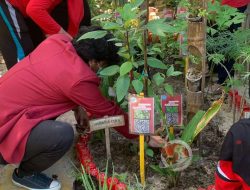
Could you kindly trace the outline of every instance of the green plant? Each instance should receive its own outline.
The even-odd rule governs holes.
[[[208,31],[213,35],[217,34],[228,29],[232,24],[239,24],[243,22],[245,18],[245,14],[238,12],[236,8],[234,8],[227,6],[221,6],[221,2],[219,1],[214,1],[213,3],[209,1],[208,2],[208,13],[207,17],[208,21]]]
[[[187,125],[183,127],[184,129],[181,135],[180,139],[190,145],[191,145],[197,136],[206,126],[213,117],[217,114],[221,107],[224,99],[224,94],[222,94],[222,96],[219,100],[215,101],[207,111],[207,112],[199,110],[192,119]],[[174,171],[173,168],[169,167],[162,167],[159,165],[151,165],[150,167],[155,171],[160,174],[168,178],[169,183],[170,187],[175,187],[178,183],[181,172],[179,171]],[[166,125],[164,130],[165,130],[168,136],[169,142],[177,138],[173,135],[174,134],[169,133],[169,129]],[[161,108],[156,108],[160,111],[161,117],[165,122],[164,116],[164,113],[159,109]],[[192,158],[192,162],[196,160],[198,156],[194,156],[196,157]],[[158,102],[157,99],[156,97],[156,102]]]
[[[208,2],[208,12],[210,13],[208,16],[208,23],[207,48],[207,55],[208,59],[212,65],[221,65],[225,70],[228,74],[229,79],[225,81],[224,86],[225,86],[225,90],[229,90],[231,88],[236,88],[245,85],[250,75],[245,71],[246,64],[250,61],[249,57],[250,49],[249,43],[250,33],[249,29],[240,29],[236,31],[232,31],[232,25],[240,25],[244,20],[246,16],[242,13],[238,13],[237,9],[227,6],[221,6],[220,1],[215,1],[214,3]],[[230,73],[225,66],[225,60],[231,60],[235,61],[234,69],[241,77],[238,79],[233,78]]]
[[[202,7],[202,1],[198,0],[182,0],[181,3],[182,6],[187,8],[188,10],[188,18],[204,17],[208,14],[206,9]]]
[[[168,180],[169,187],[176,187],[178,184],[180,177],[181,172],[180,174],[180,172],[176,172],[172,170],[169,168],[163,168],[158,165],[150,165],[151,168],[158,173],[163,176],[165,176]]]
[[[215,101],[207,111],[207,112],[202,111],[198,111],[192,119],[184,129],[180,139],[189,144],[193,144],[192,143],[197,136],[206,126],[213,117],[217,114],[221,107],[223,103],[224,99],[224,94],[222,94],[222,96],[219,100]]]
[[[170,46],[167,46],[167,35],[172,36],[182,30],[183,30],[183,22],[176,22],[178,24],[166,23],[164,19],[161,19],[150,21],[146,24],[144,19],[145,15],[145,11],[140,11],[140,5],[145,1],[141,0],[135,0],[127,3],[123,6],[116,9],[113,14],[103,14],[93,18],[96,21],[101,21],[100,23],[104,29],[111,31],[116,36],[112,40],[116,41],[116,45],[120,47],[119,55],[123,58],[121,66],[111,66],[102,70],[99,74],[103,77],[113,77],[114,85],[113,85],[116,92],[117,103],[118,102],[122,103],[127,100],[123,98],[128,94],[128,91],[134,91],[138,94],[144,90],[145,90],[144,82],[149,73],[144,70],[146,69],[141,69],[146,59],[149,70],[154,69],[158,71],[153,79],[155,80],[147,83],[150,85],[154,83],[158,85],[164,85],[168,92],[174,93],[173,92],[171,85],[165,82],[166,77],[176,76],[177,71],[173,70],[173,64],[167,65],[161,60],[166,58],[164,54]],[[158,36],[160,43],[148,43],[148,39],[147,30],[154,36]],[[87,38],[96,38],[104,35],[104,32],[97,32],[94,34],[88,34]],[[161,71],[168,70],[166,74]],[[173,71],[173,73],[169,72]]]

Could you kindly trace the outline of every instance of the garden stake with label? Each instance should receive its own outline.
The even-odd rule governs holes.
[[[109,117],[106,117],[99,119],[90,120],[89,125],[90,123],[90,130],[91,132],[103,129],[105,129],[105,140],[106,144],[107,158],[109,160],[111,160],[110,142],[110,137],[109,128],[114,127],[122,126],[125,125],[124,117],[121,115],[117,116]]]
[[[140,134],[139,137],[139,146],[140,154],[139,152],[140,158],[140,171],[141,183],[144,187],[145,185],[145,164],[144,149],[144,134]],[[144,97],[144,94],[142,93],[141,92],[139,96],[141,97]]]

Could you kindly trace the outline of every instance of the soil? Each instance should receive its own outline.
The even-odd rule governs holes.
[[[219,119],[215,119],[207,128],[201,135],[200,152],[200,156],[189,168],[182,172],[179,184],[176,188],[171,188],[176,190],[187,189],[195,189],[201,186],[207,186],[213,183],[213,178],[220,149],[223,138],[223,134],[214,129],[214,126],[217,126]],[[136,150],[138,149],[138,143],[129,141],[113,131],[112,134],[111,150],[113,163],[115,172],[120,173],[127,173],[128,178],[131,182],[135,181],[134,173],[139,177],[139,158]],[[159,164],[160,160],[160,156],[159,150],[154,150],[155,154],[155,158],[146,157],[146,173],[147,189],[151,190],[154,189],[161,190],[172,189],[168,187],[168,182],[167,178],[153,171],[150,167],[151,164],[155,165]],[[106,163],[106,155],[104,142],[100,141],[98,142],[92,142],[90,145],[92,154],[94,157],[96,163],[102,171],[105,171]],[[193,150],[197,150],[197,146],[192,146]]]
[[[150,168],[150,165],[158,165],[160,162],[160,153],[159,149],[154,149],[155,157],[153,158],[146,156],[146,181],[147,185],[146,189],[151,190],[165,190],[170,189],[175,190],[190,189],[188,190],[196,189],[199,187],[205,187],[214,183],[214,174],[221,146],[225,133],[221,130],[219,130],[219,126],[222,126],[223,114],[220,113],[213,119],[201,134],[197,143],[192,146],[192,149],[197,158],[192,164],[191,166],[181,173],[180,180],[178,186],[173,188],[169,188],[169,181],[167,177],[161,175]],[[139,167],[138,144],[138,140],[128,140],[123,137],[113,130],[112,129],[111,138],[111,149],[114,171],[120,174],[123,173],[127,173],[127,177],[130,182],[131,183],[135,182],[135,174],[139,179]],[[90,144],[90,149],[97,165],[103,171],[105,171],[106,165],[106,159],[105,142],[101,140],[95,140],[98,138],[92,137],[92,141]],[[180,86],[180,81],[175,85],[177,93],[183,91],[183,86]],[[212,101],[210,96],[210,100],[206,100],[207,109]],[[225,128],[227,128],[232,124],[227,123]],[[223,106],[222,112],[227,113]],[[172,81],[172,84],[176,82]]]
[[[182,172],[180,178],[178,186],[173,188],[169,188],[169,181],[166,176],[162,176],[151,169],[149,165],[157,165],[160,161],[160,153],[159,149],[154,149],[155,157],[153,158],[146,156],[146,190],[194,190],[200,187],[205,187],[214,183],[214,174],[224,136],[231,124],[232,113],[227,111],[227,107],[225,104],[222,109],[201,134],[199,139],[192,147],[194,154],[198,155],[198,159],[192,163],[192,165]],[[126,173],[128,182],[129,180],[132,186],[134,185],[136,180],[136,175],[140,180],[139,174],[138,140],[129,140],[118,134],[116,131],[112,130],[111,135],[111,151],[114,170],[117,174],[122,174]],[[45,172],[48,174],[56,174],[59,176],[59,180],[63,182],[63,189],[67,190],[72,189],[75,177],[73,174],[78,166],[75,156],[74,148],[72,147],[71,151],[66,155],[50,169]],[[105,143],[99,132],[95,133],[89,145],[96,164],[100,170],[105,171],[106,165],[106,156]],[[0,166],[0,189],[19,189],[9,185],[11,173],[14,167],[7,167],[11,169],[4,169]],[[174,86],[177,93],[184,93],[184,78],[180,78],[181,81],[174,80],[170,82]],[[75,124],[72,111],[59,118],[60,120],[70,122],[68,123]],[[212,101],[220,97],[208,97],[206,101],[206,108],[208,108]],[[3,65],[5,64],[0,64],[0,70],[4,70]],[[111,163],[109,167],[112,172]],[[185,94],[183,97],[185,103]]]

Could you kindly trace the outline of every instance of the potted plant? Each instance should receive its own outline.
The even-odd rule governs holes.
[[[205,10],[202,6],[202,1],[198,0],[187,0],[185,3],[185,7],[189,8],[188,9],[188,14],[186,15],[186,19],[191,22],[201,22],[204,16],[206,16],[206,8]]]
[[[197,92],[201,91],[201,84],[202,72],[194,68],[189,68],[186,75],[187,83],[187,89],[192,92]]]

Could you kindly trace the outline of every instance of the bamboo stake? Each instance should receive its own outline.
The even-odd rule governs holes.
[[[206,33],[207,29],[206,31],[207,26],[207,19],[205,16],[203,20],[203,24],[204,30],[202,30],[206,32],[204,32],[204,38],[203,36],[204,42],[204,54],[202,56],[202,81],[201,90],[203,94],[202,101],[204,106],[204,95],[205,83],[206,75],[205,77],[206,67],[206,35],[207,35]],[[207,0],[203,0],[203,8],[207,10]]]

